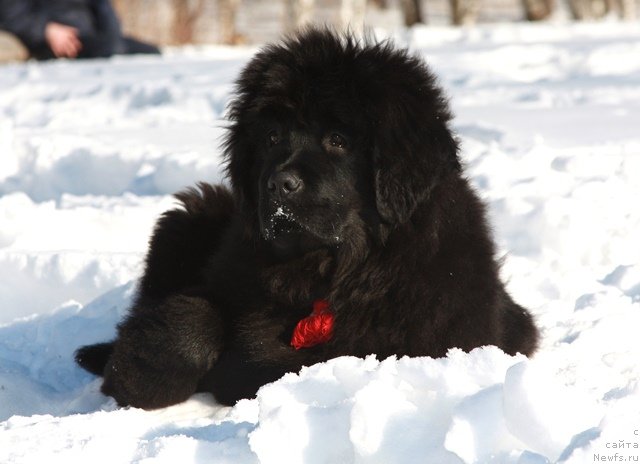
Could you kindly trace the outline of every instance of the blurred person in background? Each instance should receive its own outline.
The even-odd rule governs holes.
[[[160,54],[158,47],[123,36],[119,20],[109,0],[0,0],[0,28],[17,36],[29,51],[31,57],[38,59],[67,58],[92,58],[107,57],[117,54]]]

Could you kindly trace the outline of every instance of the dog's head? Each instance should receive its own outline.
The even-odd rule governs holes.
[[[263,238],[278,248],[300,251],[319,246],[335,246],[348,241],[354,231],[376,234],[380,227],[392,228],[407,221],[445,173],[459,169],[456,143],[448,127],[450,116],[446,102],[433,77],[422,61],[387,43],[368,44],[324,30],[310,29],[277,45],[268,46],[256,55],[241,74],[229,113],[231,124],[226,146],[227,170],[235,193],[245,214],[254,218]]]

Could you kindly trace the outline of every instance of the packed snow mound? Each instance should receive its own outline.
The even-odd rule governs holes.
[[[161,57],[120,57],[108,60],[16,64],[2,67],[0,82],[0,463],[78,462],[255,463],[491,463],[522,464],[608,462],[633,462],[640,459],[640,213],[640,136],[637,116],[640,109],[639,25],[611,22],[581,25],[499,25],[468,29],[428,27],[404,32],[401,39],[426,58],[450,96],[469,178],[487,204],[503,264],[502,273],[515,300],[531,309],[542,332],[542,347],[532,359],[509,356],[490,346],[467,353],[452,349],[445,358],[340,358],[302,369],[262,388],[255,399],[241,401],[234,408],[222,407],[205,393],[179,405],[152,412],[120,407],[99,392],[100,380],[73,365],[73,351],[82,345],[111,339],[134,294],[150,232],[158,215],[176,204],[170,194],[197,181],[222,181],[221,153],[218,142],[224,130],[223,116],[235,76],[254,50],[216,47],[174,50]]]

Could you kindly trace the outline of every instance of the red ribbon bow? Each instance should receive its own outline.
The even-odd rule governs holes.
[[[308,348],[326,342],[331,339],[333,331],[334,316],[333,312],[329,309],[329,303],[325,300],[317,300],[313,302],[313,310],[311,315],[299,321],[293,332],[291,340],[291,345],[297,350],[303,348]]]

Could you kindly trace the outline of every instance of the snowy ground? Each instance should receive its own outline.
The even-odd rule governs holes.
[[[223,113],[234,76],[254,50],[214,48],[171,51],[162,58],[118,58],[111,61],[34,63],[0,66],[0,462],[310,463],[515,463],[640,461],[640,91],[640,26],[613,22],[575,26],[545,25],[488,26],[470,30],[423,28],[398,37],[427,58],[451,96],[470,177],[488,203],[504,262],[503,273],[516,300],[532,309],[543,332],[542,348],[533,360],[507,356],[491,346],[466,354],[453,349],[446,359],[339,359],[304,369],[262,389],[256,399],[223,409],[204,394],[177,406],[154,412],[118,408],[99,393],[99,381],[72,365],[72,351],[81,344],[109,339],[129,302],[154,218],[173,204],[170,193],[197,180],[221,180],[218,139],[224,127]]]

